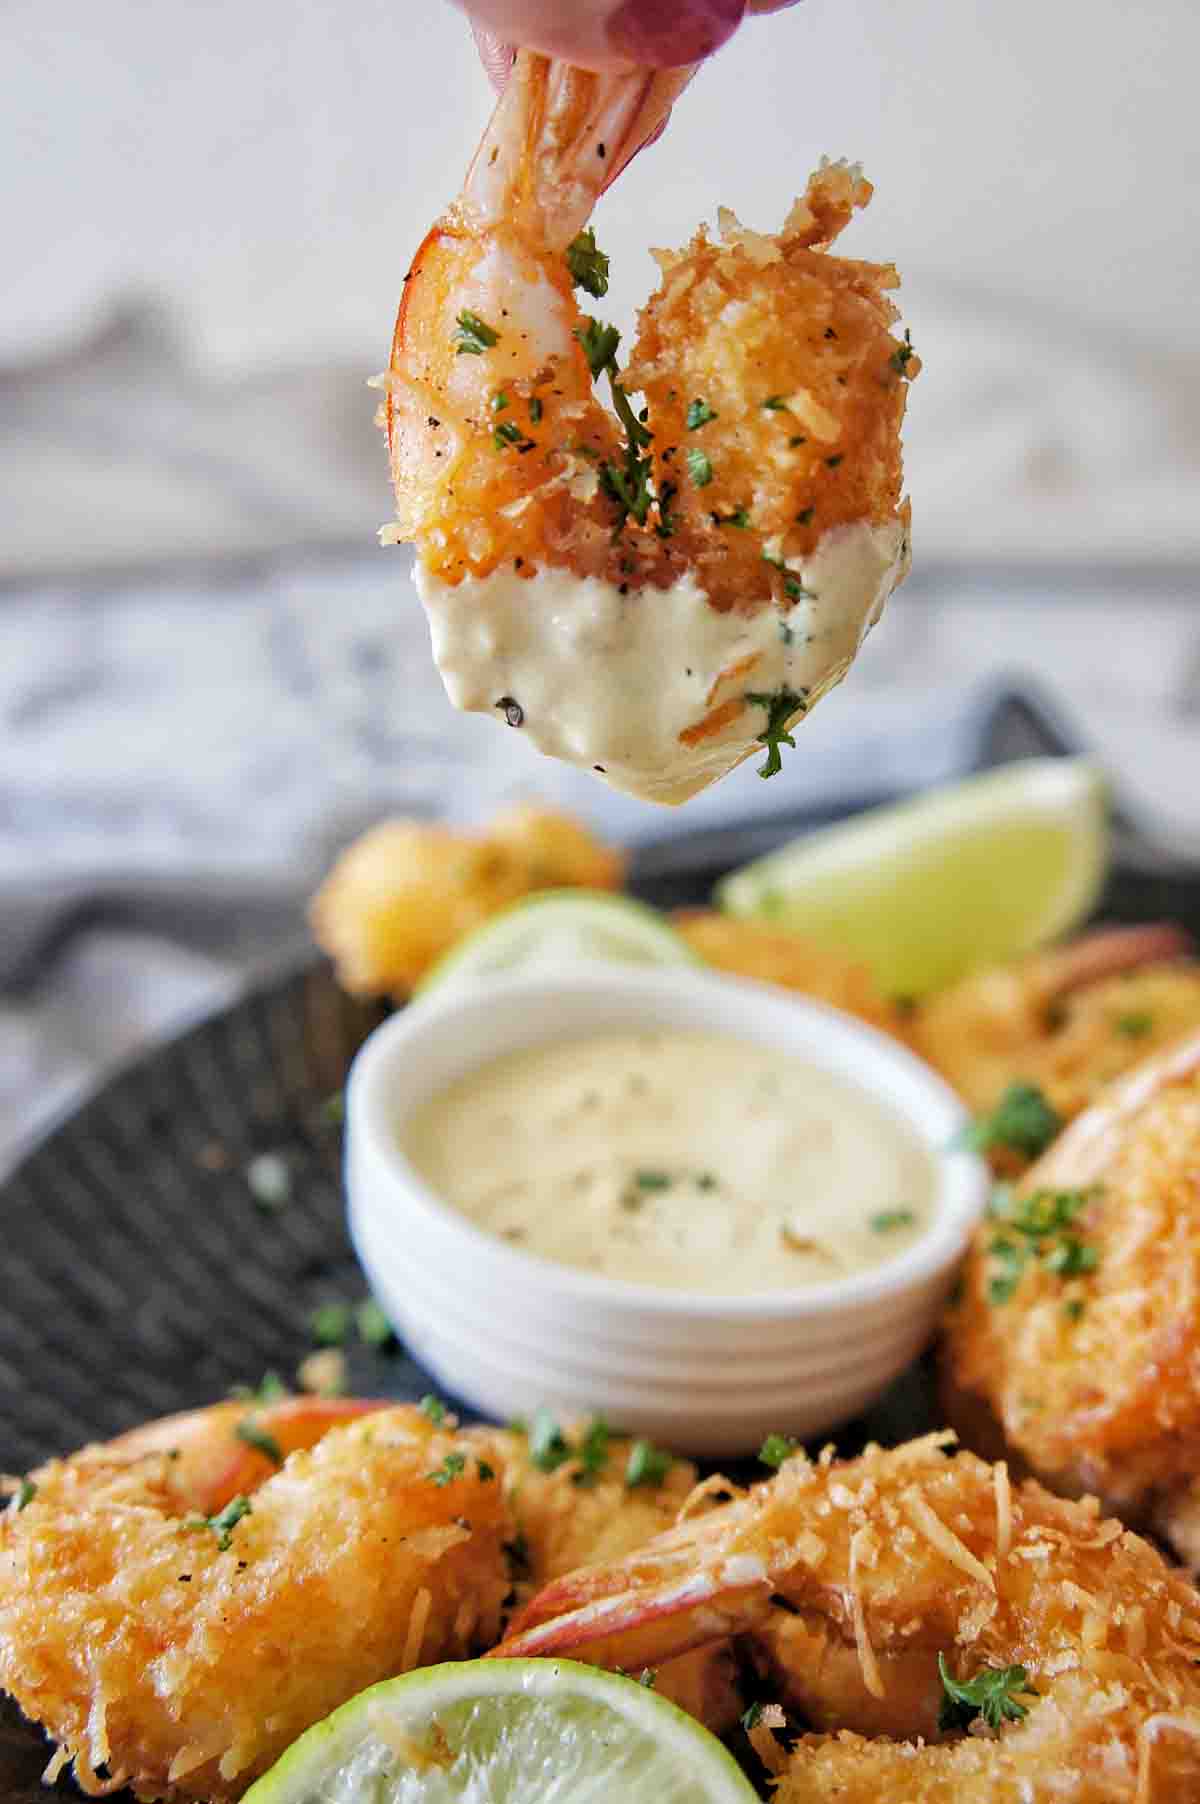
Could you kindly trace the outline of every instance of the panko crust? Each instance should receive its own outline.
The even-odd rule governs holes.
[[[904,1024],[895,1007],[883,997],[868,967],[831,948],[818,945],[799,934],[708,910],[684,909],[673,914],[671,923],[706,964],[734,975],[775,984],[815,998],[854,1015],[896,1037],[904,1038]]]
[[[567,814],[520,804],[501,812],[481,834],[458,831],[440,824],[402,819],[384,821],[358,838],[341,855],[311,902],[310,918],[315,940],[334,961],[339,982],[354,995],[405,997],[446,950],[501,909],[537,891],[566,887],[618,890],[624,876],[625,856],[596,839],[582,823]]]
[[[495,1639],[510,1578],[503,1552],[507,1517],[500,1482],[486,1479],[470,1449],[410,1408],[397,1406],[332,1431],[311,1451],[297,1452],[253,1494],[251,1512],[233,1527],[224,1551],[214,1530],[182,1507],[169,1451],[96,1446],[39,1469],[33,1500],[0,1516],[0,1683],[59,1746],[52,1770],[73,1760],[76,1780],[90,1794],[132,1785],[142,1796],[234,1800],[301,1732],[365,1686],[418,1664],[467,1655]],[[461,1450],[464,1470],[443,1486],[427,1476]]]
[[[1045,1257],[1027,1257],[1011,1286],[1006,1282],[1012,1260],[1002,1243],[1019,1239],[1002,1219],[986,1221],[977,1229],[964,1267],[961,1298],[946,1317],[945,1357],[949,1382],[957,1392],[985,1402],[1012,1447],[1046,1480],[1067,1490],[1095,1489],[1125,1513],[1140,1514],[1162,1493],[1200,1473],[1200,1034],[1194,1033],[1113,1084],[1064,1134],[1020,1182],[1016,1205],[1039,1194],[1072,1194],[1082,1199],[1069,1230],[1095,1268],[1064,1275]]]

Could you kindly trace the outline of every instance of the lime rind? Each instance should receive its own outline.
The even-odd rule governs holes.
[[[544,892],[509,905],[449,950],[423,978],[415,993],[422,995],[442,986],[531,970],[571,968],[589,962],[636,964],[647,966],[693,965],[701,961],[659,912],[634,898],[603,891],[563,889]]]
[[[1083,758],[1024,760],[814,833],[733,873],[718,886],[718,903],[728,914],[771,921],[863,960],[888,993],[919,997],[986,965],[1005,962],[1069,932],[1091,913],[1103,888],[1109,857],[1107,790],[1100,770]]]
[[[374,1685],[306,1732],[248,1792],[243,1804],[532,1804],[601,1804],[618,1797],[626,1804],[752,1804],[758,1795],[726,1749],[698,1723],[644,1684],[568,1660],[499,1660],[441,1664]]]

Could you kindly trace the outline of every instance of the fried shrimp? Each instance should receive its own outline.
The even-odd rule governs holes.
[[[706,963],[733,974],[775,984],[824,1001],[854,1015],[885,1031],[903,1038],[903,1022],[896,1008],[883,997],[868,968],[832,948],[814,944],[799,934],[708,910],[679,910],[671,919],[676,929]]]
[[[1010,966],[989,969],[942,992],[923,1006],[912,1022],[912,1041],[975,1111],[991,1110],[1012,1081],[1037,1084],[1062,1120],[1070,1119],[1093,1100],[1107,1082],[1200,1022],[1200,964],[1186,957],[1192,944],[1185,931],[1168,923],[1099,930]]]
[[[508,1585],[502,1485],[469,1445],[413,1408],[297,1399],[257,1410],[231,1403],[170,1420],[46,1465],[29,1477],[0,1519],[0,1683],[58,1745],[49,1775],[73,1762],[77,1782],[93,1795],[131,1785],[144,1797],[234,1799],[306,1728],[370,1683],[428,1661],[463,1656],[495,1640]]]
[[[578,1657],[632,1670],[732,1633],[747,1636],[772,1668],[785,1698],[824,1733],[806,1735],[788,1756],[777,1749],[778,1797],[789,1804],[828,1799],[853,1804],[894,1797],[912,1804],[1165,1803],[1200,1797],[1200,1597],[1146,1542],[1101,1515],[1093,1500],[1069,1503],[964,1453],[947,1459],[944,1434],[842,1463],[793,1456],[774,1479],[607,1568],[591,1567],[547,1588],[497,1653]]]
[[[680,802],[762,746],[764,775],[777,769],[792,726],[839,680],[909,564],[909,512],[902,499],[899,433],[909,381],[920,367],[909,340],[893,337],[895,269],[830,255],[830,247],[872,190],[854,166],[822,164],[777,237],[747,230],[723,210],[719,242],[700,231],[685,251],[657,254],[663,285],[643,309],[629,367],[620,374],[617,332],[580,311],[572,286],[603,297],[609,265],[586,224],[599,193],[679,92],[684,73],[596,75],[522,52],[456,203],[425,239],[405,280],[383,405],[398,516],[384,539],[412,541],[437,660],[452,701],[524,731],[541,750],[597,771],[618,787],[664,802]],[[615,415],[596,396],[600,378],[609,379]]]
[[[502,811],[482,833],[459,832],[440,824],[406,820],[386,821],[368,831],[342,854],[312,902],[311,921],[316,942],[335,960],[339,980],[352,994],[406,996],[435,961],[457,940],[504,907],[536,891],[559,887],[620,888],[625,860],[569,815],[523,805]]]
[[[1068,1128],[978,1229],[964,1267],[961,1299],[947,1314],[945,1352],[955,1418],[961,1397],[983,1399],[1015,1452],[1057,1489],[1098,1491],[1120,1513],[1143,1518],[1153,1510],[1170,1529],[1178,1510],[1181,1542],[1191,1551],[1189,1487],[1200,1474],[1200,1032],[1195,1032],[1118,1080]]]

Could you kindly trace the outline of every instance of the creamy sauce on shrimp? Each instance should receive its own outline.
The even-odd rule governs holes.
[[[913,1243],[931,1219],[935,1173],[930,1155],[907,1124],[855,1084],[804,1060],[717,1033],[667,1031],[613,1033],[534,1047],[487,1063],[434,1096],[409,1119],[402,1134],[407,1155],[436,1194],[478,1226],[515,1246],[559,1263],[606,1276],[716,1295],[755,1294],[825,1283],[883,1264]]]
[[[493,715],[526,733],[541,752],[598,773],[619,790],[662,803],[681,803],[755,751],[767,723],[767,707],[745,698],[789,691],[808,709],[841,679],[908,567],[907,531],[901,524],[860,523],[830,529],[811,554],[788,565],[804,596],[785,607],[767,605],[750,615],[714,609],[690,572],[669,588],[627,591],[609,581],[548,567],[524,576],[509,564],[451,587],[417,564],[417,584],[430,624],[434,655],[451,701],[461,709]],[[703,722],[727,702],[732,717],[715,732],[698,732]]]

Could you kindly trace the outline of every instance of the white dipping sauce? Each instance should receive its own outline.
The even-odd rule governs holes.
[[[539,1046],[488,1062],[436,1095],[409,1118],[403,1133],[404,1150],[432,1190],[476,1225],[515,1246],[554,1261],[605,1276],[717,1295],[744,1295],[826,1283],[892,1260],[928,1226],[935,1187],[934,1160],[909,1126],[854,1083],[798,1058],[719,1034],[673,1031],[614,1033]]]
[[[649,588],[625,593],[607,581],[548,566],[524,577],[505,564],[486,577],[447,585],[417,562],[416,583],[429,621],[434,656],[454,706],[512,720],[544,753],[597,772],[618,789],[663,803],[681,803],[754,751],[767,723],[766,709],[745,697],[789,690],[810,709],[844,674],[909,565],[908,531],[897,521],[884,525],[862,523],[832,528],[809,555],[787,564],[805,594],[784,608],[768,600],[752,614],[716,611],[690,573],[665,591]],[[696,739],[694,730],[726,703],[733,716],[718,730]]]

